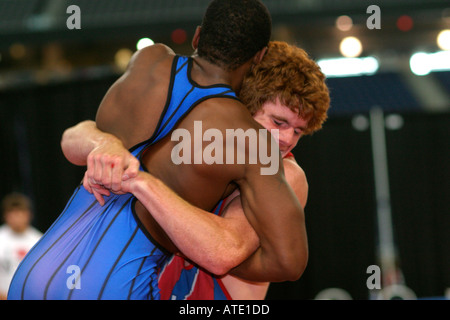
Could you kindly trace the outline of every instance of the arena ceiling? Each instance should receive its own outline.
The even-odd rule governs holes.
[[[43,47],[51,43],[61,45],[67,56],[78,56],[78,63],[83,63],[80,57],[85,56],[90,52],[104,53],[125,46],[131,47],[141,37],[150,37],[157,42],[163,42],[182,52],[191,50],[189,44],[196,25],[201,24],[201,18],[210,0],[0,0],[0,69],[21,65],[9,58],[11,47],[18,43],[36,54],[28,54],[35,57],[28,61],[28,66],[38,62],[40,54],[36,53]],[[364,55],[375,54],[408,54],[420,50],[437,51],[436,38],[439,31],[450,28],[450,2],[446,0],[381,0],[377,1],[355,0],[264,0],[272,15],[275,40],[284,40],[302,46],[315,57],[334,56],[339,55],[339,43],[345,36],[357,36],[364,45]],[[69,30],[65,24],[70,15],[66,12],[69,5],[77,5],[81,10],[81,30]],[[372,13],[367,13],[367,8],[374,4],[380,8],[381,20],[380,29],[369,29],[366,23]],[[336,29],[336,19],[344,14],[352,19],[353,26],[348,32]],[[175,43],[171,37],[173,30],[181,29],[186,32],[186,40],[181,43]],[[399,19],[403,16],[409,18],[405,26]],[[101,58],[97,57],[91,63],[101,63]],[[99,54],[106,58],[108,54]]]

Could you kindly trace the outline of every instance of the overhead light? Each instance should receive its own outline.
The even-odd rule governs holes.
[[[437,43],[440,49],[445,50],[450,50],[450,29],[445,29],[447,30],[442,30],[438,35],[437,39]]]
[[[430,53],[418,52],[412,55],[410,59],[410,68],[412,72],[416,75],[423,76],[428,74],[433,71],[446,71],[450,70],[450,51],[441,51],[434,53]]]
[[[346,15],[342,15],[337,18],[335,24],[336,24],[336,28],[340,30],[341,31],[349,31],[353,26],[353,22],[352,18]]]
[[[177,28],[179,29],[175,29],[171,34],[171,40],[176,44],[182,44],[186,42],[187,38],[187,34],[185,30],[181,28]]]
[[[362,52],[362,45],[359,39],[355,37],[346,37],[341,41],[340,46],[340,51],[343,56],[351,58],[359,56]]]
[[[130,61],[133,54],[133,53],[130,49],[126,48],[122,48],[116,52],[114,59],[115,59],[115,64],[120,70],[125,71]]]
[[[379,67],[378,60],[374,57],[366,57],[362,58],[344,58],[326,59],[318,60],[317,62],[321,69],[324,74],[328,77],[343,77],[352,76],[367,75],[371,75],[376,73]]]
[[[149,38],[141,38],[137,43],[136,47],[138,51],[146,47],[150,46],[154,44],[154,41]]]
[[[406,32],[411,30],[413,28],[414,24],[414,22],[412,18],[408,15],[403,15],[398,18],[396,23],[397,27],[400,31]]]

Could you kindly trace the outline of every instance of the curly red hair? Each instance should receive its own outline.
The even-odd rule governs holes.
[[[330,104],[329,90],[325,82],[325,77],[320,68],[309,56],[304,50],[284,42],[276,41],[269,42],[267,53],[261,62],[253,67],[246,77],[244,81],[240,96],[241,101],[247,106],[252,115],[256,113],[263,105],[267,101],[274,102],[278,99],[282,104],[287,106],[292,110],[296,112],[304,119],[309,119],[308,126],[304,132],[305,135],[310,134],[320,129],[327,118],[327,114]]]

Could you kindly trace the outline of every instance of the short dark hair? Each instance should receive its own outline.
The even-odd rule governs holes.
[[[269,44],[271,34],[272,24],[270,14],[264,4],[259,0],[213,0],[208,7],[203,19],[202,23],[198,48],[198,52],[199,56],[207,60],[228,70],[233,70],[242,65],[249,60],[259,51]]]
[[[21,193],[14,192],[9,194],[4,197],[1,204],[2,210],[3,215],[11,211],[18,210],[30,211],[31,213],[32,207],[32,206],[30,198],[25,195]]]

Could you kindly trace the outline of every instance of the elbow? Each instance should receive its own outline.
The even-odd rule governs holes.
[[[296,281],[300,279],[300,278],[303,274],[307,266],[307,257],[306,259],[301,261],[298,264],[297,263],[295,268],[292,268],[292,270],[288,270],[286,274],[288,275],[288,277],[287,281]]]
[[[223,276],[229,273],[236,265],[232,260],[228,259],[220,258],[222,259],[215,259],[215,261],[211,261],[204,266],[205,269],[211,273],[217,276]]]
[[[69,139],[70,132],[70,128],[68,129],[67,129],[63,132],[60,143],[61,145],[62,150],[64,151],[66,148],[68,139]]]
[[[297,281],[303,274],[307,266],[308,260],[308,253],[309,252],[305,251],[301,253],[294,256],[287,257],[280,260],[280,268],[279,266],[280,271],[281,281]]]
[[[71,128],[64,130],[62,137],[61,138],[60,145],[63,153],[67,160],[68,160],[73,163],[73,159],[72,159],[69,146],[70,146],[71,136]]]
[[[86,157],[82,156],[81,148],[78,141],[80,137],[84,137],[83,129],[95,126],[95,122],[91,120],[87,120],[65,130],[62,135],[60,143],[61,148],[64,155],[67,160],[73,164],[80,166],[84,166],[87,164]]]
[[[224,275],[228,274],[231,269],[232,268],[226,268],[226,267],[222,265],[223,266],[216,265],[218,266],[211,266],[208,268],[207,269],[209,272],[219,277],[226,276]]]
[[[64,156],[68,161],[75,165],[82,166],[86,165],[86,161],[81,161],[77,155],[76,150],[74,150],[73,143],[74,139],[73,138],[72,128],[70,128],[65,130],[61,138],[60,146]]]
[[[233,269],[242,263],[246,259],[248,258],[251,252],[248,246],[240,245],[240,241],[234,242],[230,240],[228,243],[228,247],[221,250],[216,250],[215,254],[211,255],[208,260],[209,260],[203,267],[215,275],[219,276],[223,276],[229,273]]]

